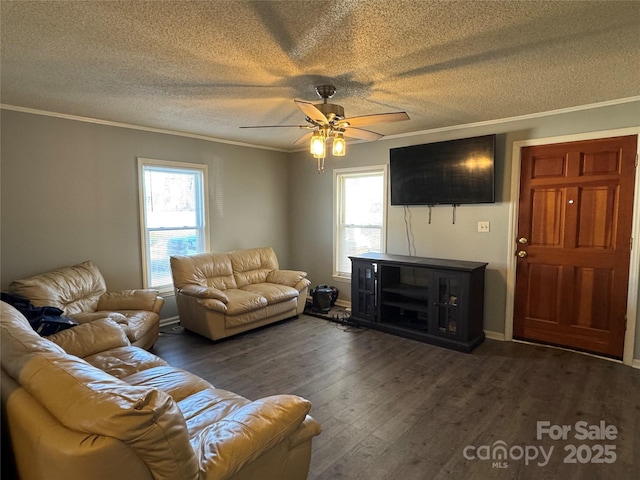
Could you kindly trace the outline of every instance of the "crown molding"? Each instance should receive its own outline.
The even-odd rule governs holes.
[[[137,125],[93,118],[36,109],[6,104],[0,104],[0,109],[51,117],[101,125],[138,130],[155,133],[178,136],[206,141],[260,149],[289,153],[290,150],[241,142],[228,140],[209,136],[158,128]]]
[[[449,126],[402,134],[387,135],[383,137],[384,140],[389,139],[399,138],[452,131],[470,128],[474,128],[521,121],[526,120],[546,117],[555,115],[564,114],[599,108],[640,101],[640,95],[625,98],[559,109],[499,119]]]
[[[245,147],[261,149],[286,153],[292,153],[305,150],[303,148],[285,149],[223,139],[209,136],[131,124],[60,113],[0,103],[0,109],[53,117],[83,122],[116,127],[177,136]],[[556,115],[570,113],[640,101],[640,95],[636,96],[566,108],[492,120],[455,125],[400,134],[385,135],[381,140],[389,140],[438,133],[510,123]],[[350,143],[366,143],[364,140]]]

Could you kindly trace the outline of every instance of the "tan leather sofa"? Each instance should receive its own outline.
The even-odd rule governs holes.
[[[20,480],[304,480],[308,475],[312,438],[321,432],[320,424],[308,415],[310,402],[295,395],[276,395],[252,401],[214,386],[189,372],[169,366],[165,361],[143,349],[131,346],[123,330],[107,317],[42,338],[37,335],[23,315],[10,305],[0,301],[0,312],[3,475],[10,471],[8,464],[14,460]]]
[[[63,314],[81,323],[85,323],[108,316],[123,328],[132,344],[147,349],[151,348],[158,339],[160,312],[164,304],[164,299],[158,296],[157,290],[145,289],[127,290],[115,292],[107,292],[106,283],[99,269],[90,260],[79,264],[23,279],[11,282],[8,289],[11,293],[24,297],[36,306],[52,306],[63,310]]]
[[[271,246],[220,253],[207,253],[189,256],[173,256],[170,260],[180,323],[184,328],[214,340],[226,337],[281,320],[297,316],[303,312],[310,282],[306,277],[306,271],[280,270],[275,252]]]

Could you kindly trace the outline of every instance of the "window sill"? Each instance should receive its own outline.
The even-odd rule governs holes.
[[[154,289],[158,291],[160,296],[164,298],[165,297],[175,296],[175,292],[173,286],[163,286],[161,287],[150,287],[148,288]]]
[[[338,275],[334,275],[336,274],[332,275],[333,280],[337,282],[348,283],[350,284],[351,282],[351,278],[350,276]]]

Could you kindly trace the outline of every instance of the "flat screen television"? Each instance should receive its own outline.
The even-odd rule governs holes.
[[[476,137],[411,146],[390,149],[390,171],[391,205],[420,205],[494,203],[494,190],[495,134]]]

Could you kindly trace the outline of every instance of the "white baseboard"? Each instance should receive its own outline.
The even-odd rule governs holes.
[[[337,299],[335,303],[337,305],[346,308],[350,309],[351,307],[351,303],[348,301]]]
[[[489,331],[485,331],[485,337],[489,339],[501,341],[505,341],[505,337],[504,333]]]
[[[640,359],[634,359],[631,365],[633,368],[640,369]]]

